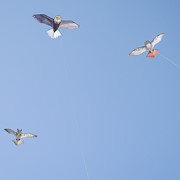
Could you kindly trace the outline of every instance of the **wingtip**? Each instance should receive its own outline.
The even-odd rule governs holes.
[[[77,29],[78,27],[79,29],[80,25],[73,21],[72,21],[76,26]]]
[[[80,26],[80,25],[73,21],[73,23],[74,23],[76,27],[73,28],[79,28]]]
[[[37,20],[37,18],[38,14],[33,14],[35,15],[31,16]]]
[[[38,21],[36,17],[36,15],[31,16],[36,20]]]
[[[133,56],[133,51],[129,53],[129,56]]]
[[[34,137],[38,137],[38,135],[34,134],[33,135]]]
[[[8,129],[4,129],[5,131],[9,133]]]
[[[161,33],[158,35],[162,35],[164,38],[165,33]]]

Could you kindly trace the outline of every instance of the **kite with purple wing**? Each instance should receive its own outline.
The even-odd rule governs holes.
[[[52,27],[53,28],[47,31],[48,35],[52,38],[56,38],[62,35],[58,29],[58,28],[62,28],[73,29],[81,27],[73,21],[71,20],[61,20],[63,19],[59,16],[55,16],[55,18],[54,19],[44,14],[36,14],[32,16],[38,21],[38,22],[43,23]]]

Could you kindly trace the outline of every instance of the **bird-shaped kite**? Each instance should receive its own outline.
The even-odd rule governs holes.
[[[22,129],[20,130],[21,129],[17,129],[17,132],[14,131],[10,129],[3,129],[9,133],[14,135],[15,137],[16,135],[16,139],[14,140],[12,140],[17,146],[23,143],[25,143],[20,139],[23,138],[31,138],[36,137],[38,136],[30,133],[22,133]]]
[[[34,18],[41,23],[43,23],[52,27],[53,28],[47,31],[48,35],[52,38],[56,38],[62,35],[58,29],[59,28],[66,28],[70,29],[79,28],[79,25],[74,22],[70,20],[62,20],[60,16],[55,16],[55,18],[54,19],[44,14],[37,14],[33,15]]]
[[[148,52],[147,57],[149,57],[153,58],[157,55],[158,51],[158,49],[154,49],[154,46],[161,41],[164,36],[164,33],[162,33],[158,35],[151,41],[149,41],[149,40],[145,42],[145,45],[141,47],[139,47],[133,50],[129,55],[134,56],[139,55],[144,52],[147,51],[149,51],[149,54]]]

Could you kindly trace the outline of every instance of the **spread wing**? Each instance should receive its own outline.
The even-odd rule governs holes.
[[[164,33],[162,33],[158,35],[151,41],[153,42],[151,42],[153,47],[158,43],[161,41],[164,36]]]
[[[146,51],[146,47],[144,46],[142,47],[140,47],[133,50],[129,55],[134,56],[139,55]]]
[[[21,138],[30,138],[37,137],[37,135],[29,133],[22,133],[21,136]]]
[[[33,15],[33,16],[38,22],[43,23],[52,27],[53,27],[53,23],[54,19],[44,14],[37,14]]]
[[[60,28],[66,28],[70,29],[79,28],[80,26],[74,22],[70,20],[62,20],[60,24]]]
[[[6,131],[11,134],[15,135],[16,137],[16,132],[11,129],[3,129]]]

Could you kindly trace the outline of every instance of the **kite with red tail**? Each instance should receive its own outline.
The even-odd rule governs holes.
[[[129,55],[134,56],[139,55],[146,51],[150,51],[149,52],[146,57],[152,58],[156,57],[156,56],[158,53],[158,49],[154,49],[154,46],[161,41],[164,36],[164,33],[162,33],[158,35],[151,41],[147,40],[145,43],[145,45],[141,47],[139,47],[133,50]]]

